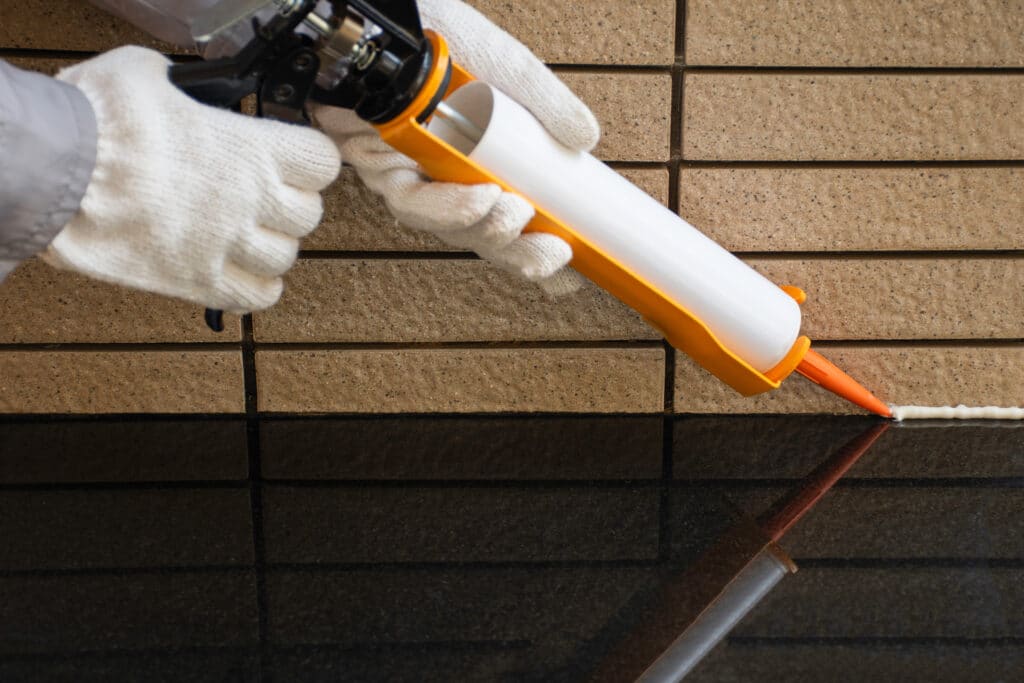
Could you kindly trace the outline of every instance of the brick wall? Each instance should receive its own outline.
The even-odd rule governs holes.
[[[1024,375],[1024,3],[984,0],[968,3],[866,1],[792,2],[641,0],[635,3],[477,0],[475,4],[539,52],[594,109],[606,133],[596,154],[777,282],[800,285],[809,292],[804,328],[828,354],[889,402],[1019,404]],[[347,172],[328,194],[326,222],[307,242],[279,306],[246,320],[230,319],[223,335],[206,332],[197,308],[112,287],[27,262],[0,289],[0,411],[36,413],[235,413],[252,407],[267,412],[513,412],[658,413],[848,412],[850,408],[797,377],[763,398],[742,399],[665,344],[633,313],[594,287],[555,303],[473,258],[395,225],[380,203]],[[0,8],[0,57],[46,71],[121,44],[148,39],[79,1],[32,0]]]

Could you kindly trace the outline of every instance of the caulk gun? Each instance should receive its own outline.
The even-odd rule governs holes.
[[[422,28],[415,0],[242,0],[220,4],[192,27],[197,40],[203,43],[250,21],[254,36],[232,57],[172,66],[171,79],[197,100],[221,106],[236,106],[246,95],[257,94],[259,115],[301,124],[308,100],[350,109],[375,127],[385,142],[415,160],[433,180],[463,183],[494,183],[529,200],[537,212],[525,230],[548,232],[565,240],[573,250],[573,268],[641,314],[667,341],[746,397],[777,388],[794,370],[869,411],[888,417],[892,414],[884,403],[810,347],[810,339],[800,334],[802,290],[792,286],[778,287],[590,154],[571,152],[556,142],[526,109],[496,89],[476,79],[452,59],[444,37]],[[219,312],[207,311],[207,323],[216,330],[221,324]]]

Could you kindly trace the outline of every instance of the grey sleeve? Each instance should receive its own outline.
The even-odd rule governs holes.
[[[75,87],[40,74],[18,69],[0,59],[0,281],[22,260],[44,249],[78,209],[95,165],[97,129],[94,112],[87,98]]]

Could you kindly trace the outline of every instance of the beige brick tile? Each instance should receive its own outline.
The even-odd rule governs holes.
[[[671,77],[666,73],[608,73],[560,69],[556,72],[567,84],[594,112],[602,128],[602,139],[593,153],[601,159],[623,161],[663,161],[668,160],[671,110]]]
[[[688,73],[685,80],[684,157],[688,159],[727,160],[948,160],[1024,159],[1024,126],[1020,126],[1020,113],[1024,99],[1024,76],[1012,74],[960,75],[930,74],[810,74]]]
[[[931,346],[925,345],[861,347],[831,344],[817,349],[886,402],[896,404],[951,405],[1019,405],[1024,402],[1024,344],[966,346]],[[677,354],[674,408],[679,412],[706,413],[823,413],[846,414],[863,413],[859,409],[795,374],[783,382],[781,389],[745,399],[681,354]]]
[[[382,199],[366,188],[352,167],[345,167],[339,179],[326,192],[324,197],[325,211],[323,222],[312,235],[303,241],[303,250],[406,251],[461,251],[443,243],[429,234],[399,225],[388,211]],[[668,201],[668,173],[666,169],[620,169],[620,173],[664,204]]]
[[[786,2],[767,2],[756,0],[690,0],[687,5],[686,56],[687,64],[771,66],[1024,66],[1024,4],[1016,0],[974,0],[970,2],[935,2],[928,0],[911,0],[897,3],[890,0],[798,0]]]
[[[656,339],[658,335],[633,312],[592,284],[577,293],[552,300],[538,286],[522,281],[492,265],[480,260],[302,260],[287,276],[286,293],[278,306],[256,314],[254,326],[257,341],[328,342],[456,342],[518,340],[573,340]]]
[[[232,351],[0,351],[0,412],[9,413],[234,413],[244,411],[244,395],[240,352]]]
[[[906,168],[687,168],[680,171],[680,213],[690,222],[731,251],[774,251],[1020,249],[1024,228],[1024,169],[1014,167]]]
[[[204,324],[202,307],[182,301],[107,284],[66,271],[58,271],[34,259],[21,264],[0,286],[0,343],[117,342],[155,342],[236,341],[240,339],[240,324],[237,316],[225,315],[225,332],[214,333]]]
[[[503,0],[469,0],[471,4],[524,43],[544,61],[556,63],[636,65],[669,65],[674,59],[675,23],[675,2],[671,0],[642,0],[630,4],[601,0],[582,3],[571,0],[529,0],[514,2]]]
[[[807,291],[802,330],[813,339],[1024,339],[1024,258],[1004,258],[798,259],[753,259],[748,262],[775,283],[796,285]]]
[[[331,412],[362,413],[435,412],[659,412],[662,408],[664,353],[659,348],[576,349],[493,349],[460,349],[308,351],[271,350],[257,352],[260,410],[275,412]]]
[[[130,24],[92,6],[84,0],[23,0],[19,2],[5,3],[0,10],[0,49],[6,48],[87,51],[103,51],[123,45],[132,44],[143,45],[166,51],[184,51],[168,44],[157,41]]]

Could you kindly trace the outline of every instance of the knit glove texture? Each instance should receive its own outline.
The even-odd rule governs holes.
[[[344,157],[371,190],[383,196],[390,211],[405,226],[431,232],[449,245],[474,251],[508,271],[541,285],[550,294],[557,295],[576,291],[583,279],[567,266],[573,255],[569,244],[556,236],[543,233],[522,233],[523,228],[534,216],[534,208],[524,199],[493,184],[467,185],[428,181],[413,160],[395,151],[351,111],[332,107],[318,107],[314,113],[322,128],[338,143]],[[420,0],[419,6],[424,27],[438,31],[448,42],[453,59],[478,78],[493,85],[526,107],[560,143],[574,150],[589,151],[595,146],[601,133],[593,113],[529,49],[470,6],[456,0]]]
[[[106,281],[187,300],[212,308],[238,313],[267,308],[279,299],[283,287],[281,277],[296,259],[299,239],[314,229],[322,217],[321,191],[340,171],[340,156],[334,143],[320,132],[305,127],[249,117],[196,102],[167,80],[169,60],[153,50],[125,46],[61,71],[56,78],[77,86],[92,103],[98,125],[97,162],[79,210],[42,255],[48,263]]]

